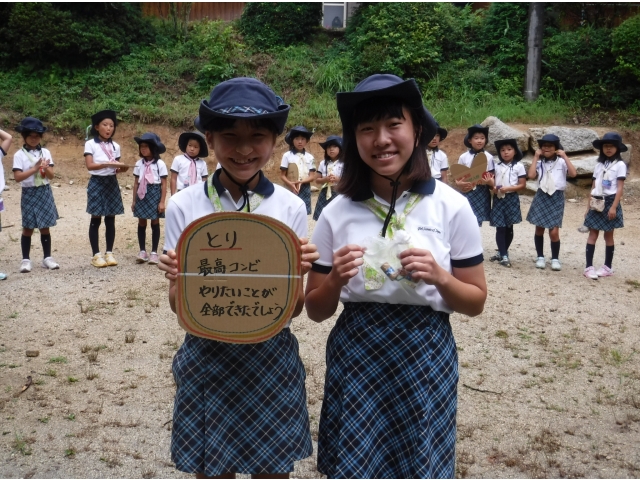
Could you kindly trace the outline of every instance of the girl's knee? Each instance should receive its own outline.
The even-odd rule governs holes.
[[[146,227],[147,225],[147,220],[145,219],[139,219],[138,225],[142,227]]]
[[[50,234],[50,229],[48,228],[42,228],[44,229],[40,229],[40,233],[46,235]]]
[[[587,243],[591,244],[595,244],[599,236],[599,231],[594,229],[590,229]]]
[[[157,220],[151,220],[151,225],[159,225],[160,222],[159,219],[155,219]]]
[[[535,231],[535,235],[540,236],[544,235],[545,229],[546,228],[536,226]]]
[[[34,229],[23,228],[23,236],[27,236],[29,237],[33,235]]]
[[[613,245],[614,241],[614,230],[609,230],[611,231],[605,231],[604,234],[604,238],[607,245]]]

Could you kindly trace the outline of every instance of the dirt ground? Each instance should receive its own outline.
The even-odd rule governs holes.
[[[115,268],[96,269],[90,266],[91,253],[87,236],[89,217],[85,212],[88,173],[83,165],[83,139],[47,137],[57,168],[54,193],[61,219],[52,231],[53,255],[62,267],[54,272],[38,267],[42,251],[37,233],[33,242],[34,272],[20,275],[20,187],[11,180],[10,160],[18,141],[4,162],[9,190],[3,194],[7,211],[3,213],[0,237],[0,270],[10,275],[0,286],[0,477],[138,478],[187,477],[174,469],[169,453],[174,387],[170,362],[184,336],[167,302],[167,282],[157,268],[133,263],[137,252],[136,221],[130,212],[132,175],[119,177],[127,214],[117,217],[116,257],[121,264]],[[472,319],[455,313],[451,319],[459,351],[460,368],[457,464],[458,477],[551,477],[636,478],[640,476],[640,235],[640,182],[636,182],[634,167],[640,146],[637,134],[631,134],[635,149],[631,172],[623,201],[625,228],[615,233],[614,277],[593,281],[582,276],[586,235],[578,232],[585,208],[585,198],[567,200],[561,246],[562,272],[534,268],[533,226],[526,221],[516,226],[511,255],[512,269],[485,262],[489,293],[484,313]],[[320,324],[310,321],[304,313],[292,323],[307,372],[308,403],[314,441],[317,435],[324,380],[324,345],[337,316]],[[145,129],[120,126],[116,138],[123,147],[123,161],[133,164],[136,150],[132,137]],[[169,164],[175,153],[179,131],[156,127],[169,149],[164,158]],[[452,159],[460,155],[463,130],[453,130],[443,147]],[[315,455],[297,464],[293,477],[317,478]],[[482,230],[486,258],[495,252],[494,230],[485,223]],[[267,169],[275,180],[285,144],[281,142]],[[605,253],[602,238],[596,246],[595,265],[600,267]],[[321,159],[320,139],[314,137],[309,150]],[[524,218],[530,205],[530,197],[521,197]],[[26,350],[39,350],[37,358],[26,357]],[[21,394],[29,375],[34,383]]]

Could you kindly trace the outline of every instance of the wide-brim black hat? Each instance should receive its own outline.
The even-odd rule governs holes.
[[[486,143],[488,143],[489,133],[489,127],[484,127],[479,124],[475,124],[467,129],[468,133],[465,136],[463,141],[464,145],[468,148],[473,148],[470,142],[470,137],[471,139],[475,133],[481,133],[485,135]]]
[[[624,144],[620,135],[614,132],[609,132],[604,135],[601,139],[597,139],[592,142],[592,145],[597,149],[602,150],[602,145],[606,144],[610,144],[615,145],[618,149],[619,153],[628,151],[628,147]]]
[[[99,124],[102,120],[106,119],[110,119],[114,122],[114,126],[117,125],[116,112],[112,110],[103,110],[98,112],[91,116],[91,125],[94,126]]]
[[[496,140],[494,143],[498,156],[501,161],[504,161],[500,154],[500,148],[504,145],[510,145],[514,148],[515,152],[516,152],[512,161],[513,163],[520,161],[524,156],[517,143],[516,139],[504,139],[502,140]]]
[[[146,143],[154,146],[157,153],[161,154],[166,152],[166,148],[164,144],[160,140],[159,136],[151,132],[146,132],[142,136],[138,137],[134,137],[134,139],[139,146],[141,142],[142,143]]]
[[[343,133],[354,128],[351,124],[353,112],[357,105],[365,101],[381,97],[391,97],[398,98],[410,108],[423,108],[426,119],[421,136],[425,141],[430,142],[436,134],[437,125],[431,114],[424,106],[422,102],[422,96],[418,86],[414,79],[404,80],[394,75],[388,74],[374,74],[360,82],[352,92],[337,92],[337,107],[343,128]]]
[[[267,86],[255,78],[239,77],[218,84],[211,92],[209,100],[202,100],[199,109],[199,115],[194,122],[196,128],[204,134],[209,123],[215,118],[238,119],[270,119],[275,123],[278,134],[281,134],[285,127],[290,107]]]
[[[537,142],[539,147],[541,147],[543,143],[551,143],[555,145],[557,151],[558,150],[563,150],[563,148],[560,142],[560,138],[557,136],[553,134],[547,134],[540,138]]]
[[[328,147],[333,145],[337,146],[341,149],[343,148],[342,141],[342,137],[336,135],[332,135],[328,137],[327,137],[326,141],[318,144],[326,151]]]
[[[445,129],[439,126],[437,128],[436,135],[437,133],[440,137],[441,142],[443,140],[447,137],[448,133],[449,132]]]
[[[183,132],[179,137],[178,144],[181,151],[186,153],[186,150],[189,140],[193,139],[197,140],[200,146],[200,150],[198,156],[199,157],[203,158],[208,156],[208,148],[205,137],[199,132]]]
[[[309,131],[306,127],[302,126],[295,126],[287,133],[285,137],[285,141],[288,145],[292,146],[294,138],[298,136],[302,136],[309,140],[313,134],[313,133]]]
[[[45,132],[47,129],[40,120],[34,117],[25,117],[15,129],[18,133],[35,132],[41,134]]]

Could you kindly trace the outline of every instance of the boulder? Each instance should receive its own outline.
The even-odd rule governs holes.
[[[530,128],[529,132],[531,140],[530,147],[533,151],[539,148],[537,141],[547,134],[553,134],[558,136],[565,152],[570,153],[590,151],[594,151],[592,144],[593,141],[599,138],[598,134],[593,130],[584,128],[572,128],[566,127],[552,126],[543,128]]]
[[[525,153],[529,148],[529,141],[530,135],[526,132],[515,129],[507,125],[496,117],[490,116],[483,121],[481,125],[484,127],[489,127],[489,135],[488,144],[486,150],[495,156],[497,153],[494,143],[497,140],[501,140],[515,138],[521,150]]]

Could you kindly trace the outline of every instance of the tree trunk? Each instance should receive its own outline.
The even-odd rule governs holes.
[[[527,48],[525,82],[524,96],[526,100],[533,101],[538,98],[540,90],[541,66],[544,25],[544,16],[545,4],[540,2],[531,2],[529,8]]]

